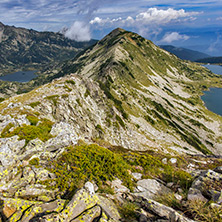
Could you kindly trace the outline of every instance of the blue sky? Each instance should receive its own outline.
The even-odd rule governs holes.
[[[61,31],[64,27],[68,28],[66,36],[79,41],[83,40],[87,40],[91,38],[100,39],[114,28],[119,27],[136,32],[158,44],[171,44],[177,46],[181,46],[205,52],[211,55],[222,55],[222,0],[139,0],[37,0],[0,0],[0,21],[5,24],[34,29],[40,31]]]

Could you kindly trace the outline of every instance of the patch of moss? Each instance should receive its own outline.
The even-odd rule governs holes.
[[[139,215],[141,215],[137,212],[139,212],[139,206],[135,203],[127,201],[126,201],[122,203],[119,203],[118,208],[118,209],[120,213],[120,214],[124,220],[122,221],[138,221],[139,219]]]
[[[61,98],[62,97],[64,99],[68,97],[70,95],[68,94],[62,94]]]
[[[101,184],[98,190],[99,193],[104,193],[114,195],[115,194],[114,190],[115,189],[110,186],[111,185],[104,184],[102,186]]]
[[[99,85],[100,87],[104,92],[107,97],[114,102],[115,106],[122,114],[123,118],[128,119],[128,115],[125,111],[122,105],[122,101],[115,98],[110,91],[110,84],[111,84],[108,80],[105,84],[99,81]]]
[[[155,107],[158,112],[162,113],[162,114],[170,119],[171,119],[171,114],[162,106],[163,105],[154,101],[152,101],[152,105]]]
[[[158,154],[153,153],[151,152],[150,154],[146,153],[134,152],[125,152],[123,153],[121,152],[125,161],[129,164],[131,165],[135,172],[140,165],[139,170],[142,166],[144,177],[149,178],[158,178],[166,182],[173,182],[180,185],[180,187],[186,190],[190,187],[193,180],[192,176],[190,174],[180,168],[182,167],[179,166],[179,162],[183,162],[186,161],[182,159],[178,160],[178,167],[174,166],[176,165],[162,163],[162,159],[167,157],[166,156]],[[141,170],[138,171],[141,172]]]
[[[95,129],[99,131],[100,132],[104,132],[104,131],[100,124],[97,124],[95,127]]]
[[[145,115],[144,118],[146,121],[152,125],[155,125],[155,120],[154,122],[153,118],[148,115]]]

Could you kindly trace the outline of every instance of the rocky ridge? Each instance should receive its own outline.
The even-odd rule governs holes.
[[[215,222],[221,219],[221,160],[208,155],[221,155],[221,117],[208,111],[199,98],[202,89],[222,83],[220,77],[195,64],[182,61],[134,33],[130,33],[118,28],[74,60],[67,62],[57,74],[59,78],[28,93],[9,98],[0,104],[0,212],[2,221],[144,221],[189,221],[202,219],[205,214],[197,214],[193,204],[197,199],[199,203],[207,203],[206,209],[215,211]],[[99,144],[107,148],[100,147],[91,143]]]

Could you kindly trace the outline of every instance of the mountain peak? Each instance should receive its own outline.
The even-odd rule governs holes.
[[[58,73],[58,77],[73,73],[83,78],[90,79],[98,82],[100,88],[115,107],[110,113],[117,112],[117,119],[119,119],[123,128],[132,123],[141,125],[141,130],[148,122],[147,130],[149,127],[151,131],[161,131],[163,140],[170,144],[176,144],[181,147],[186,147],[192,152],[201,152],[207,154],[212,152],[217,153],[220,149],[219,145],[213,140],[207,143],[210,131],[204,130],[211,126],[197,116],[192,118],[188,115],[194,110],[191,105],[198,104],[202,104],[200,97],[200,92],[201,82],[206,78],[210,78],[207,71],[202,67],[189,63],[184,62],[173,55],[160,48],[148,40],[135,33],[126,31],[122,29],[118,28],[114,30],[92,47],[88,49],[73,60],[66,63]],[[200,87],[195,88],[195,92],[189,93],[190,82],[197,84],[196,79]],[[195,132],[199,132],[200,129],[202,134],[204,139],[198,139]],[[149,129],[147,132],[150,136],[150,141],[146,144],[152,144],[154,137],[148,133]],[[124,145],[131,149],[132,147],[125,140]],[[180,112],[190,120],[183,118]],[[137,140],[137,146],[143,140]],[[203,127],[197,129],[197,124]],[[178,138],[180,138],[180,142],[178,144]],[[210,144],[215,144],[213,148]],[[133,148],[137,147],[134,143]],[[191,127],[190,123],[194,123]],[[122,121],[118,118],[121,117]]]
[[[110,35],[116,36],[114,35],[119,35],[121,33],[127,32],[127,31],[123,29],[118,27],[119,28],[117,28],[112,31],[111,31],[109,35],[112,34]]]

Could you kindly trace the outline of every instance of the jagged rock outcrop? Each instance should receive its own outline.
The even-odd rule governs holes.
[[[4,218],[5,218],[12,222],[19,221],[25,222],[32,221],[62,221],[66,222],[73,221],[87,221],[91,222],[95,220],[100,221],[107,221],[112,222],[119,221],[120,217],[117,209],[112,201],[97,194],[89,192],[83,188],[77,192],[67,204],[67,200],[59,199],[49,202],[33,201],[28,201],[18,198],[15,199],[11,198],[1,198],[2,203],[1,207]]]

